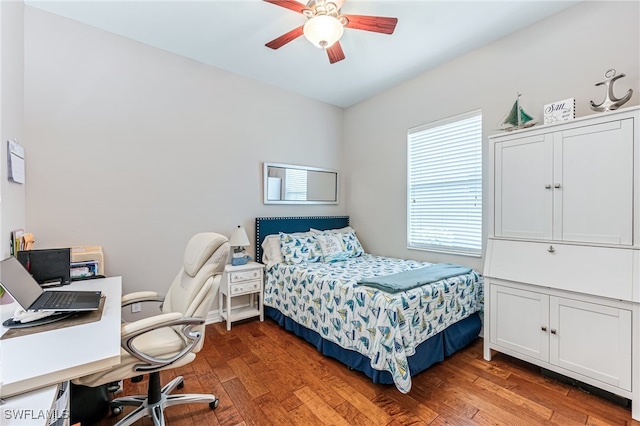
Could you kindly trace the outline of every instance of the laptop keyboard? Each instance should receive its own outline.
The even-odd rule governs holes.
[[[54,291],[56,292],[47,292],[51,293],[49,297],[47,302],[47,306],[54,309],[60,309],[69,307],[74,300],[74,294],[72,293]]]

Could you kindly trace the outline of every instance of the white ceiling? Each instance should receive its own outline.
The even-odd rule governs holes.
[[[259,0],[136,1],[58,0],[25,0],[26,4],[178,54],[247,77],[341,107],[347,107],[515,31],[576,4],[579,0],[566,1],[536,0],[470,1],[394,0],[380,1],[348,0],[341,10],[344,14],[398,17],[398,23],[393,36],[346,28],[340,41],[347,59],[330,65],[326,54],[301,37],[276,50],[265,47],[265,43],[303,24],[307,19],[299,13]]]

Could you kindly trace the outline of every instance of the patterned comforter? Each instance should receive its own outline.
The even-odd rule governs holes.
[[[411,389],[411,380],[407,358],[414,354],[418,345],[454,323],[482,309],[482,277],[474,271],[396,294],[391,294],[356,284],[359,279],[376,276],[382,276],[431,265],[430,263],[384,257],[366,254],[360,257],[333,263],[308,263],[300,265],[276,264],[267,270],[266,276],[264,304],[275,308],[298,323],[318,333],[324,338],[346,349],[357,351],[370,359],[372,368],[391,372],[396,387],[405,394]]]

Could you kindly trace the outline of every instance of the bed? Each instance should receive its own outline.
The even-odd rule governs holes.
[[[480,312],[482,308],[482,277],[475,271],[455,265],[432,264],[418,261],[377,256],[364,252],[354,229],[349,227],[349,216],[315,216],[311,217],[256,217],[256,258],[265,263],[265,283],[264,298],[265,314],[283,327],[311,343],[321,352],[370,377],[374,383],[394,384],[400,392],[407,393],[411,388],[411,377],[419,373],[475,340],[481,329]],[[394,282],[402,282],[401,277],[438,270],[442,266],[450,268],[445,275],[431,274],[429,283],[397,288]]]

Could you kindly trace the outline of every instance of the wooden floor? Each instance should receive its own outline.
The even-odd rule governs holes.
[[[194,404],[167,408],[165,415],[167,426],[236,425],[389,425],[515,425],[555,424],[560,425],[613,425],[640,424],[632,420],[630,410],[570,386],[541,376],[538,368],[502,354],[496,354],[490,363],[482,359],[482,339],[478,339],[468,347],[415,377],[410,394],[402,394],[392,385],[374,385],[363,375],[319,354],[314,347],[282,329],[270,320],[235,323],[228,333],[223,323],[208,325],[205,345],[194,362],[181,368],[162,372],[162,384],[179,374],[185,377],[185,387],[178,392],[193,393],[214,393],[220,400],[219,408],[212,410],[205,404]],[[125,381],[124,394],[146,393],[146,378],[140,383]],[[103,419],[99,426],[112,425],[120,417]],[[136,424],[141,426],[152,425],[148,418]]]

